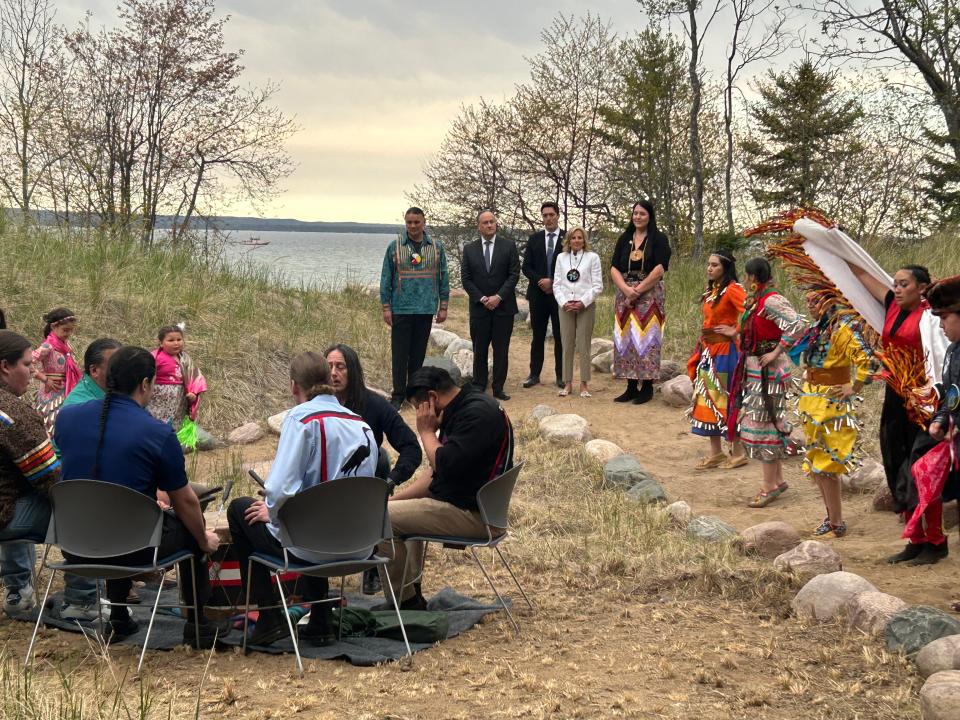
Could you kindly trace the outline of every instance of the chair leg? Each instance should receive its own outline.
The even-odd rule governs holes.
[[[343,611],[344,609],[344,577],[341,575],[340,582],[340,594],[338,608],[339,609],[338,616],[338,628],[337,637],[338,643],[342,638]],[[362,579],[362,572],[361,577]]]
[[[499,601],[515,628],[518,635],[520,632],[520,628],[509,608],[493,582],[479,558],[475,547],[470,547],[470,551],[474,559]]]
[[[390,599],[393,604],[401,630],[402,635],[407,652],[407,656],[412,659],[412,653],[403,622],[399,607],[399,603],[395,595],[392,583],[389,577],[389,573],[384,572],[384,575],[387,580],[387,585],[390,595]]]
[[[97,596],[98,624],[98,630],[101,638],[105,638],[103,616],[103,606],[101,589],[100,584],[100,579],[98,578],[96,582]]]
[[[245,602],[244,620],[242,646],[242,651],[244,655],[246,654],[250,605],[250,596],[251,584],[250,580],[252,572],[252,565],[253,561],[251,558],[248,562],[247,584]]]
[[[535,611],[535,607],[529,598],[516,577],[511,567],[504,556],[499,547],[494,547],[495,550],[519,591],[523,597],[531,611]]]
[[[286,620],[295,652],[297,666],[301,677],[304,673],[302,661],[299,651],[297,636],[291,620],[280,576],[278,572],[272,572],[276,580],[283,608],[284,616]]]
[[[199,610],[198,589],[196,579],[197,575],[195,571],[195,558],[192,554],[190,557],[191,573],[191,582],[193,589],[193,597],[194,623],[196,649],[200,650],[199,615]],[[178,580],[180,579],[179,569],[177,570]],[[178,587],[182,587],[181,583]]]
[[[149,640],[163,587],[166,574],[162,574],[150,617],[146,635],[137,668],[137,675],[140,674],[141,669],[149,642]]]
[[[24,667],[28,667],[31,661],[36,638],[38,633],[39,626],[41,622],[43,609],[45,607],[56,571],[51,568],[50,577],[44,593],[43,601],[38,610],[38,615],[28,648],[25,660]],[[46,552],[43,559],[46,560]]]

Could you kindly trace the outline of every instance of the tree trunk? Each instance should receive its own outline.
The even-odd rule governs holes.
[[[689,74],[691,89],[690,128],[690,148],[692,169],[694,178],[694,224],[693,255],[698,258],[703,254],[704,209],[703,205],[704,187],[702,152],[699,136],[699,115],[701,103],[701,79],[699,73],[699,41],[696,20],[697,0],[688,0],[688,8],[691,57],[689,64]]]

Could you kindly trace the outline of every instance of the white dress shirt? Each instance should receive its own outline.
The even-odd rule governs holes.
[[[558,305],[562,308],[564,304],[570,301],[581,301],[585,308],[590,306],[602,292],[603,288],[601,265],[600,257],[592,251],[581,251],[575,254],[571,251],[558,253],[553,281],[553,293]],[[567,279],[567,273],[572,269],[579,270],[580,276],[575,283]]]

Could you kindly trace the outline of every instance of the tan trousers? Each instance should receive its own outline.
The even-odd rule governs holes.
[[[387,566],[387,572],[400,601],[408,599],[414,595],[413,581],[417,578],[422,563],[424,546],[422,542],[401,542],[399,536],[415,534],[460,536],[486,539],[488,535],[486,527],[482,521],[479,512],[464,510],[449,503],[430,498],[415,498],[388,502],[388,507],[394,538],[395,554],[393,559]],[[390,548],[387,543],[380,546],[380,554],[389,556]],[[405,567],[407,587],[400,589]],[[389,597],[384,583],[385,596]]]
[[[590,346],[595,323],[596,303],[592,304],[579,313],[566,312],[561,308],[559,314],[561,338],[563,350],[563,381],[568,384],[573,383],[574,352],[579,349],[580,353],[580,382],[588,382],[591,377],[591,367]]]

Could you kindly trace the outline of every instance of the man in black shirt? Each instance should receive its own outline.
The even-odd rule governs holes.
[[[395,543],[395,556],[386,569],[400,597],[401,609],[424,609],[426,604],[418,581],[400,589],[405,567],[407,581],[416,581],[422,562],[424,544],[417,542],[404,543],[400,537],[418,534],[431,534],[485,538],[488,532],[480,516],[476,502],[477,491],[485,484],[513,466],[513,429],[507,414],[494,399],[475,389],[459,389],[446,371],[433,367],[423,367],[412,376],[407,386],[407,399],[417,408],[417,430],[429,463],[416,479],[400,488],[391,498],[389,508]],[[388,546],[380,551],[390,553]]]

